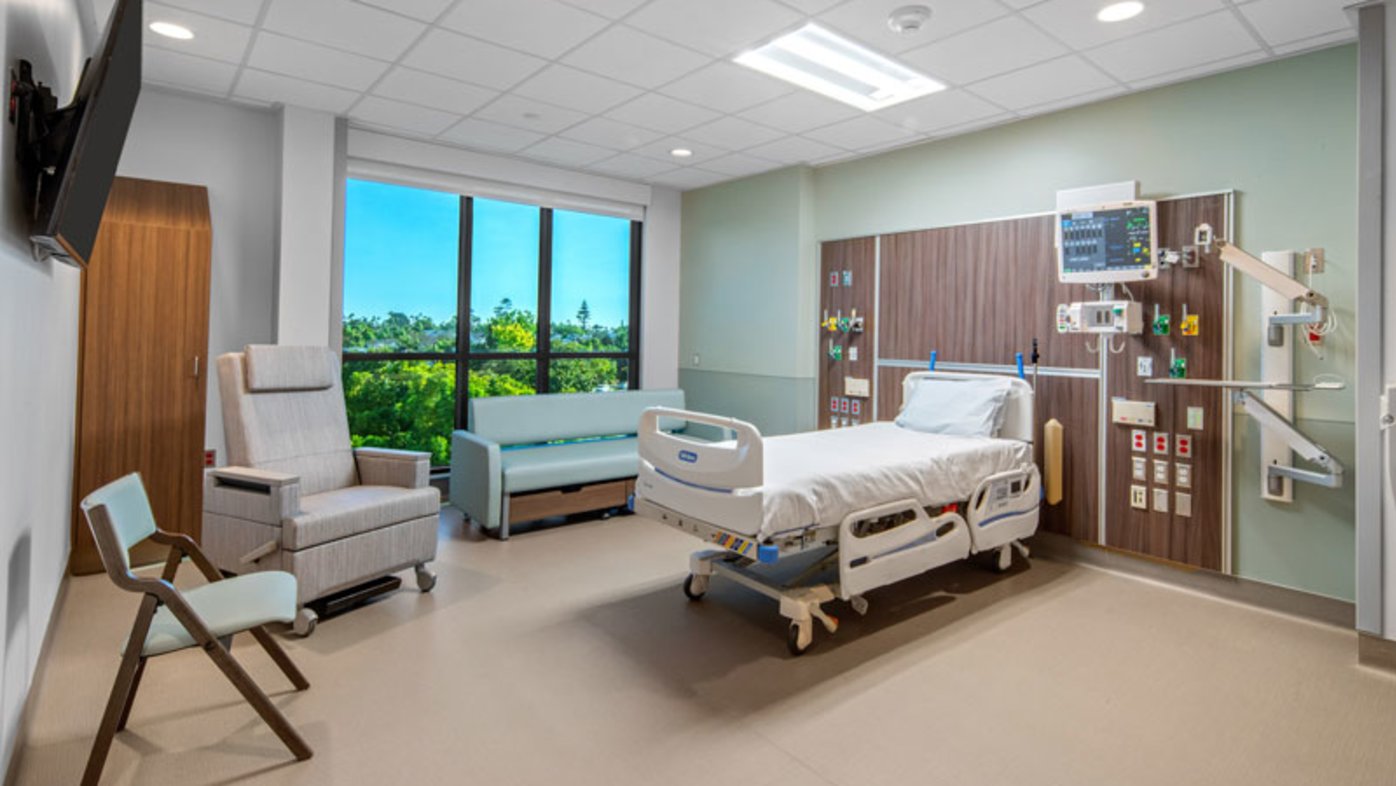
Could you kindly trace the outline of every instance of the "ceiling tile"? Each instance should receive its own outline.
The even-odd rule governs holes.
[[[563,58],[562,62],[572,66],[646,88],[653,88],[671,81],[710,62],[710,58],[634,29],[618,25],[611,28],[583,44]]]
[[[922,0],[916,4],[928,6],[933,13],[920,32],[910,35],[903,35],[892,30],[887,23],[892,11],[909,4],[906,0],[852,0],[818,16],[818,21],[884,53],[897,53],[924,45],[932,41],[953,35],[1007,14],[1009,10],[994,0]]]
[[[736,177],[745,176],[780,168],[782,164],[740,153],[734,153],[704,162],[703,166],[705,170]]]
[[[432,30],[403,59],[401,63],[422,70],[501,90],[510,88],[541,68],[545,64],[543,60],[448,31]]]
[[[634,125],[666,133],[678,133],[718,117],[717,112],[680,101],[655,93],[649,93],[609,111],[606,117]]]
[[[514,92],[520,95],[593,114],[602,112],[639,95],[642,91],[632,86],[565,66],[551,65],[516,87]]]
[[[879,119],[892,123],[910,132],[921,134],[932,133],[1001,113],[1000,108],[981,98],[962,90],[949,90],[897,105],[878,111],[876,115]]]
[[[797,25],[803,17],[792,9],[769,0],[655,0],[626,19],[626,23],[661,37],[717,57],[724,57],[755,46],[772,36]]]
[[[245,68],[242,72],[233,91],[235,95],[272,104],[279,103],[339,114],[344,113],[360,94],[354,91],[314,83],[291,77]]]
[[[1103,46],[1088,53],[1088,57],[1118,79],[1130,82],[1259,50],[1259,45],[1229,10],[1219,12]]]
[[[271,0],[262,26],[268,30],[386,60],[396,60],[426,28],[421,22],[347,0]]]
[[[672,97],[725,113],[734,113],[774,99],[793,90],[785,84],[758,72],[724,61],[711,65],[661,88],[661,92]]]
[[[729,179],[728,176],[690,167],[686,167],[651,177],[649,182],[682,190],[688,190],[705,187]]]
[[[669,137],[664,139],[638,147],[631,152],[675,165],[690,166],[727,155],[730,151],[699,143],[686,137]],[[672,156],[670,151],[677,148],[684,148],[691,151],[693,155],[681,159]]]
[[[1033,25],[1016,16],[1008,16],[940,41],[903,53],[901,60],[933,77],[962,85],[1066,54],[1068,50]]]
[[[1014,113],[1006,111],[964,123],[937,130],[932,134],[935,139],[943,139],[977,130],[985,129],[993,126],[1012,122],[1020,118]]]
[[[147,46],[238,64],[242,62],[252,36],[252,28],[185,10],[147,1],[144,8],[146,22],[169,21],[189,28],[196,36],[192,39],[181,41],[156,34],[146,28],[142,39]]]
[[[504,46],[550,59],[555,58],[599,32],[608,24],[606,19],[554,0],[463,0],[442,18],[439,24],[443,27]]]
[[[585,119],[587,115],[568,109],[554,106],[535,100],[511,94],[506,94],[474,113],[479,118],[548,134],[556,133]]]
[[[725,117],[687,131],[682,135],[700,143],[730,150],[740,150],[777,139],[785,135],[784,133],[740,118],[732,117]]]
[[[826,157],[843,153],[841,149],[803,137],[791,136],[780,140],[751,148],[746,153],[787,165],[794,164],[807,163]]]
[[[419,105],[464,115],[472,112],[497,97],[498,93],[491,90],[433,74],[398,66],[389,72],[373,89],[374,94]]]
[[[1103,23],[1096,19],[1096,14],[1103,4],[1101,0],[1048,0],[1022,12],[1024,16],[1068,45],[1078,50],[1089,48],[1158,28],[1222,8],[1222,0],[1172,0],[1149,2],[1142,13],[1132,19],[1111,23]]]
[[[646,0],[564,0],[569,4],[615,19],[621,18],[648,1]]]
[[[900,141],[908,140],[912,137],[911,133],[895,125],[872,116],[865,115],[808,132],[804,136],[824,143],[848,150],[859,150]]]
[[[392,11],[427,22],[433,22],[456,0],[357,0],[358,2]]]
[[[1344,8],[1354,0],[1307,0],[1299,4],[1291,0],[1259,0],[1240,7],[1240,11],[1268,44],[1279,45],[1340,31],[1355,34]]]
[[[810,15],[818,14],[843,1],[844,0],[781,0],[779,1],[803,13]]]
[[[1177,82],[1240,67],[1265,59],[1266,55],[1263,50],[1257,49],[1249,53],[1235,57],[1211,62],[1206,64],[1164,73],[1129,83],[1130,87],[1136,89],[1145,89],[1165,84]]]
[[[622,153],[615,156],[590,165],[590,169],[618,177],[637,179],[646,179],[664,172],[670,171],[676,168],[671,163],[629,153]]]
[[[1073,107],[1101,101],[1118,96],[1126,92],[1126,88],[1118,85],[1114,85],[1099,90],[1095,90],[1061,99],[1046,102],[1030,107],[1027,113],[1033,115],[1042,115]]]
[[[1046,1],[1044,0],[1000,0],[1006,5],[1016,10],[1020,10]]]
[[[1015,110],[1055,101],[1115,86],[1115,82],[1078,56],[1072,55],[1015,72],[991,78],[970,86],[971,92],[1006,108]]]
[[[230,91],[237,73],[237,66],[230,63],[206,59],[171,51],[148,47],[142,53],[142,75],[144,80],[220,95],[225,95]]]
[[[374,96],[369,96],[362,99],[350,112],[350,117],[367,124],[403,131],[423,136],[434,137],[453,125],[461,119],[458,115]]]
[[[1290,43],[1272,46],[1272,50],[1277,55],[1285,55],[1311,49],[1321,48],[1355,40],[1355,31],[1349,30],[1329,33],[1299,40]]]
[[[512,127],[476,118],[467,118],[440,135],[438,139],[474,149],[492,152],[514,153],[544,138],[544,134]]]
[[[615,151],[600,147],[557,137],[550,137],[522,151],[522,155],[554,163],[577,167],[582,167],[613,156]]]
[[[741,117],[791,133],[798,133],[860,115],[860,110],[805,90],[797,90],[784,96],[758,105],[741,113]]]
[[[562,136],[579,141],[608,148],[614,151],[625,151],[657,140],[664,135],[658,132],[603,117],[596,117],[581,123],[563,132]]]
[[[362,91],[371,86],[389,68],[387,63],[264,31],[258,33],[247,61],[249,66],[262,70]]]
[[[165,0],[165,5],[178,7],[245,25],[254,26],[265,0]],[[150,4],[147,4],[146,22],[158,21],[148,10]]]

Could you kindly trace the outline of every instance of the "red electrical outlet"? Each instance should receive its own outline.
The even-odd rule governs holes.
[[[211,468],[216,466],[216,449],[209,448],[204,451],[204,455],[203,459],[205,467]]]

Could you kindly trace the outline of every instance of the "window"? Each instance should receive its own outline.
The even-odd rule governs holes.
[[[344,264],[343,379],[353,444],[432,451],[434,466],[449,464],[450,431],[465,425],[466,400],[471,397],[622,390],[638,385],[639,254],[641,223],[622,218],[352,179],[346,185]]]

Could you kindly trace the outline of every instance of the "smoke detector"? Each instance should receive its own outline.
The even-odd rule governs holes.
[[[922,5],[909,5],[897,8],[889,16],[887,22],[889,29],[901,35],[908,36],[917,34],[931,17],[932,12],[929,7]]]

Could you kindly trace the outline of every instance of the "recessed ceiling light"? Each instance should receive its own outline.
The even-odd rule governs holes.
[[[1135,0],[1110,4],[1104,7],[1097,13],[1097,20],[1108,23],[1123,21],[1139,15],[1144,9],[1144,4]]]
[[[693,156],[693,151],[686,148],[675,148],[670,151],[671,156],[678,158],[687,158]]]
[[[156,21],[149,25],[150,30],[160,35],[171,38],[181,40],[188,40],[194,37],[193,33],[189,28],[175,23],[162,21]]]
[[[812,23],[734,58],[736,62],[869,112],[945,89],[946,85]]]

